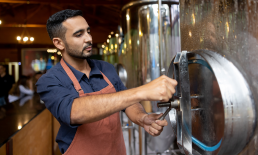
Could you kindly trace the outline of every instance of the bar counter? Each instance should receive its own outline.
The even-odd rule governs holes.
[[[60,154],[57,145],[54,141],[59,127],[59,124],[49,111],[46,108],[44,104],[40,99],[38,94],[31,96],[26,96],[14,102],[8,104],[4,106],[0,107],[0,155],[13,155],[34,154]]]

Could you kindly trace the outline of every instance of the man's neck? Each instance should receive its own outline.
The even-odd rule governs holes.
[[[69,56],[67,56],[63,55],[63,59],[70,65],[77,70],[85,74],[86,74],[86,75],[89,79],[89,75],[91,70],[90,66],[87,61],[86,59],[81,59]]]

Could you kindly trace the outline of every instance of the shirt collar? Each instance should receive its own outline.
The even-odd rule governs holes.
[[[90,77],[94,75],[99,75],[103,76],[102,75],[99,69],[94,63],[95,62],[93,62],[89,59],[87,59],[87,61],[91,68],[90,75]],[[69,64],[64,60],[64,61],[71,70],[79,82],[83,76],[84,74],[85,76],[85,74],[77,70]]]
[[[90,77],[94,75],[101,75],[102,77],[102,73],[101,73],[99,68],[96,66],[95,62],[90,59],[87,59],[87,61],[91,68]]]

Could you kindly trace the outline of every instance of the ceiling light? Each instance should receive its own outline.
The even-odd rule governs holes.
[[[28,37],[24,37],[23,40],[25,42],[29,41],[28,40]]]
[[[27,27],[25,27],[22,32],[22,34],[16,37],[16,41],[17,39],[18,43],[25,44],[29,44],[33,42],[34,42],[35,38],[29,34],[28,30],[25,28]]]
[[[34,41],[34,38],[32,37],[30,37],[30,41]]]

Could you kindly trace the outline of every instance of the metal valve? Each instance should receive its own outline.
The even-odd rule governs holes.
[[[167,102],[163,102],[157,103],[157,107],[160,107],[158,108],[163,107],[168,107],[168,108],[165,112],[159,119],[160,120],[164,120],[166,116],[172,108],[179,108],[180,104],[180,101],[178,100],[173,100],[175,101]]]

